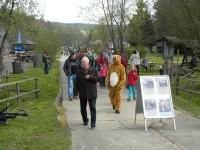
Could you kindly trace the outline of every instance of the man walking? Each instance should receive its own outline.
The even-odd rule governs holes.
[[[87,111],[86,106],[87,108],[87,102],[89,103],[91,118],[91,128],[95,128],[96,124],[96,106],[97,92],[97,88],[96,84],[98,81],[98,75],[95,69],[90,66],[89,64],[89,60],[87,57],[83,57],[81,60],[81,68],[78,72],[77,77],[77,87],[79,92],[80,104],[81,113],[84,126],[87,126],[89,121],[88,117],[87,116]]]
[[[78,99],[78,93],[76,85],[77,85],[76,83],[76,79],[78,68],[79,68],[77,59],[76,54],[77,53],[71,53],[71,54],[67,60],[66,60],[64,64],[63,69],[65,73],[68,78],[67,85],[68,83],[68,92],[67,90],[68,96],[70,101],[74,99]]]
[[[49,66],[48,61],[49,63],[49,58],[48,54],[47,49],[44,49],[44,51],[42,55],[42,60],[44,64],[44,73],[47,74],[50,72],[47,70],[49,70]]]

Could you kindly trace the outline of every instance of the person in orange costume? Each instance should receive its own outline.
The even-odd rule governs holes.
[[[119,55],[114,55],[113,58],[113,64],[110,65],[106,79],[106,85],[109,91],[109,95],[111,102],[112,106],[116,113],[120,113],[121,101],[121,93],[122,89],[125,84],[126,80],[126,75],[124,66],[121,63],[121,56]]]

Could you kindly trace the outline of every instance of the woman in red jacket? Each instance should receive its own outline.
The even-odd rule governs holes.
[[[126,100],[131,101],[132,99],[135,100],[136,100],[137,96],[136,86],[138,77],[137,71],[135,65],[132,65],[132,68],[128,74],[128,82],[127,80],[128,84],[128,99]]]

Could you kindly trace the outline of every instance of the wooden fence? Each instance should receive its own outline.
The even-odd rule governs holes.
[[[193,95],[197,95],[200,96],[200,90],[196,90],[199,89],[200,84],[200,80],[196,80],[183,78],[177,78],[176,81],[176,85],[175,89],[176,91],[176,95],[178,95],[179,91],[182,91],[188,94],[188,99],[191,104],[192,102]],[[182,82],[184,81],[184,83],[180,83]]]
[[[39,90],[38,85],[38,79],[36,78],[28,78],[30,79],[26,79],[18,81],[8,83],[0,84],[0,89],[5,88],[3,87],[8,88],[9,86],[16,85],[15,87],[16,95],[2,99],[0,99],[0,103],[6,102],[6,103],[11,100],[16,99],[17,103],[17,106],[20,107],[20,99],[19,99],[20,97],[34,93],[35,93],[35,97],[36,99],[39,95],[40,88]],[[21,92],[23,91],[20,89],[20,84],[28,81],[34,81],[34,86],[33,90],[25,91]]]

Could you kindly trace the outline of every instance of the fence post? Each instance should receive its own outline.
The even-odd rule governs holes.
[[[18,96],[20,92],[20,89],[18,81],[16,84],[16,88],[17,100],[17,106],[20,107],[20,101]]]
[[[180,79],[178,77],[176,80],[176,85],[175,89],[176,91],[176,95],[178,95],[178,91],[179,83]]]
[[[35,78],[35,90],[39,89],[38,88],[38,80],[39,79]],[[38,91],[36,92],[35,93],[35,98],[38,98],[38,93],[39,95]]]
[[[193,93],[191,92],[189,93],[188,91],[189,101],[191,105],[192,103]],[[195,88],[194,84],[195,86],[195,81],[191,81],[191,90],[194,91],[194,86]]]

